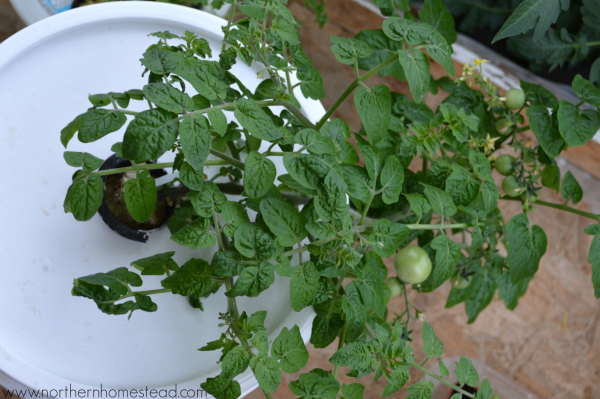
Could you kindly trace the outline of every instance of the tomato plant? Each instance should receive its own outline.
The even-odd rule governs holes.
[[[132,175],[123,189],[125,205],[133,218],[144,222],[157,204],[157,189],[177,205],[168,225],[173,242],[193,250],[214,248],[213,259],[191,258],[179,266],[169,251],[131,262],[140,273],[122,267],[74,280],[72,294],[93,301],[100,311],[113,315],[160,311],[152,296],[166,294],[186,296],[193,307],[201,309],[204,298],[216,295],[228,304],[219,320],[225,332],[200,350],[221,350],[221,374],[206,381],[201,387],[218,399],[235,399],[242,394],[236,376],[250,369],[268,399],[278,389],[283,373],[298,373],[308,362],[308,353],[298,327],[283,329],[271,345],[265,326],[266,311],[239,314],[238,299],[259,296],[277,281],[288,285],[291,310],[298,312],[310,306],[315,312],[310,341],[316,349],[327,347],[338,338],[338,351],[330,358],[331,370],[312,370],[289,384],[293,393],[301,397],[321,395],[323,399],[349,398],[361,399],[364,388],[359,382],[340,386],[339,367],[350,367],[349,377],[376,374],[387,378],[384,397],[399,391],[408,380],[410,367],[432,376],[470,399],[476,396],[416,363],[410,336],[423,313],[410,303],[406,288],[425,296],[450,281],[449,305],[464,303],[469,323],[474,322],[499,289],[511,310],[538,269],[548,243],[543,229],[530,223],[529,214],[549,207],[582,216],[597,222],[585,231],[596,234],[588,257],[593,266],[591,291],[600,297],[600,216],[567,206],[582,200],[582,188],[569,172],[562,180],[555,158],[568,147],[586,144],[600,127],[600,90],[579,75],[572,84],[581,104],[560,101],[544,88],[525,82],[507,92],[505,101],[484,73],[484,59],[464,66],[460,78],[455,78],[451,44],[456,40],[454,21],[441,0],[425,0],[418,19],[393,7],[380,30],[362,31],[354,38],[331,36],[333,54],[354,76],[347,88],[319,120],[309,121],[299,108],[298,96],[319,100],[326,96],[321,76],[303,50],[293,16],[280,0],[233,0],[220,53],[214,57],[208,41],[190,32],[154,32],[155,41],[140,58],[149,83],[139,89],[90,95],[91,105],[61,131],[61,141],[66,148],[75,135],[83,143],[94,142],[126,127],[110,149],[132,163],[129,167],[99,171],[102,160],[88,153],[65,151],[64,160],[77,170],[65,195],[64,210],[81,222],[93,218],[103,199],[102,176],[128,172]],[[429,360],[443,355],[443,347],[429,323],[422,323],[423,350]],[[232,67],[237,63],[261,66],[258,88],[248,89]],[[329,118],[351,94],[362,126],[350,126],[345,120]],[[413,97],[393,92],[384,84],[369,85],[369,78],[376,74],[406,80]],[[505,222],[498,202],[525,198],[522,212]],[[176,181],[157,188],[148,170],[170,168],[177,173]],[[558,188],[567,203],[534,201],[542,187]],[[498,156],[494,166],[504,177],[502,197],[493,177],[492,158],[509,146],[517,156]],[[440,90],[447,96],[435,111],[422,104],[428,92]],[[405,391],[429,398],[431,383],[420,380]],[[387,311],[388,300],[404,292],[402,314]],[[146,275],[162,276],[158,287],[148,290],[137,290]],[[449,75],[433,81],[429,58],[439,63]],[[464,357],[457,376],[476,375],[471,363]],[[493,392],[486,379],[480,386],[476,397],[489,399]],[[130,100],[146,101],[150,107],[140,112],[128,109]],[[397,276],[388,279],[384,258],[393,257]],[[170,151],[176,154],[173,162],[148,163]],[[530,130],[537,139],[537,144],[519,134]],[[244,13],[249,18],[234,22],[236,12]],[[586,101],[593,109],[578,109]],[[529,122],[518,112],[523,107]]]

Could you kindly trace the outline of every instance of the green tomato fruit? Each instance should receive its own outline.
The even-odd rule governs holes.
[[[538,197],[537,193],[533,194],[531,194],[526,191],[522,193],[520,197],[521,197],[522,201],[529,201],[529,203],[534,203],[537,201]]]
[[[399,280],[395,277],[392,277],[387,280],[386,280],[385,284],[387,285],[390,290],[391,294],[391,298],[394,298],[402,294],[403,290],[403,287]]]
[[[501,175],[508,176],[513,174],[513,167],[515,163],[516,159],[512,155],[505,154],[498,157],[495,162],[495,168]]]
[[[432,269],[432,262],[424,249],[414,245],[410,245],[397,252],[395,259],[395,267],[398,278],[408,284],[419,284],[426,280],[430,274]]]
[[[522,194],[524,188],[520,186],[519,185],[514,176],[510,175],[512,176],[509,176],[505,177],[502,183],[502,188],[506,195],[510,197],[516,197]]]
[[[511,110],[517,110],[523,107],[525,103],[525,94],[522,90],[517,88],[513,88],[508,91],[505,96],[506,98],[505,105]]]
[[[461,274],[456,274],[451,277],[451,283],[454,288],[459,289],[463,289],[469,286],[472,280],[472,275],[467,277],[465,277]]]
[[[495,125],[495,129],[499,134],[506,135],[511,124],[507,118],[501,118],[496,121]]]

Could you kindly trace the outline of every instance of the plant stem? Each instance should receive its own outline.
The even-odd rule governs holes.
[[[360,82],[362,82],[385,67],[393,62],[398,59],[398,55],[394,53],[394,55],[353,81],[332,106],[319,121],[316,125],[315,129],[319,130],[322,126],[335,111],[352,92],[356,88]]]
[[[237,0],[234,0],[231,7],[229,14],[223,41],[222,48],[221,52],[222,52],[226,49],[226,45],[225,41],[227,40],[231,27],[233,18],[234,18],[236,7]]]
[[[361,215],[361,218],[359,222],[359,226],[363,226],[362,225],[365,219],[367,213],[369,209],[371,204],[374,197],[373,193],[370,198],[368,203],[365,206]]]
[[[144,164],[137,164],[134,168],[134,166],[119,168],[103,170],[92,172],[94,174],[101,175],[99,176],[108,175],[122,173],[139,170],[153,170],[158,169],[169,168],[173,166],[174,162],[166,162],[168,163]],[[203,164],[206,166],[217,166],[230,165],[230,163],[225,161],[219,160],[208,160]]]
[[[344,323],[341,330],[339,339],[338,348],[338,352],[344,345],[345,338],[346,332],[346,327],[347,323]],[[338,376],[339,366],[336,364],[333,371],[333,375],[337,380]]]
[[[282,107],[283,106],[302,122],[305,127],[312,129],[318,130],[318,129],[311,121],[307,119],[301,111],[293,105],[285,102],[281,102]]]
[[[211,154],[216,156],[224,160],[229,164],[242,170],[246,169],[244,163],[230,156],[215,150],[211,148],[210,151]]]
[[[411,363],[411,367],[412,366],[437,380],[452,388],[456,391],[470,398],[475,398],[476,396],[460,388],[460,387],[445,380],[441,377],[430,371],[426,369],[419,364],[415,362]]]
[[[412,230],[432,230],[445,229],[452,228],[450,229],[461,228],[466,228],[473,227],[473,224],[467,223],[456,223],[454,224],[407,224],[403,225]],[[373,227],[367,226],[354,226],[352,229],[353,232],[371,232],[373,229]],[[479,223],[480,227],[484,225],[484,223]]]
[[[564,205],[558,204],[537,200],[534,204],[561,210],[589,218],[600,222],[600,216],[592,213],[583,211]],[[504,196],[499,199],[506,200],[522,202],[521,199],[508,197]]]

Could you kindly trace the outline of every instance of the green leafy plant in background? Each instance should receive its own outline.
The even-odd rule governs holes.
[[[130,215],[140,223],[150,216],[157,202],[157,188],[148,171],[171,167],[179,177],[158,189],[178,204],[168,224],[173,241],[192,250],[218,247],[212,260],[193,258],[179,266],[170,251],[131,262],[132,270],[125,267],[75,279],[71,294],[91,299],[104,314],[117,315],[158,311],[151,296],[166,293],[187,296],[192,307],[203,309],[202,298],[224,294],[228,311],[219,317],[225,332],[200,350],[221,350],[221,374],[201,386],[217,399],[235,399],[242,393],[235,377],[250,368],[268,399],[281,383],[281,372],[296,373],[307,364],[308,354],[297,325],[285,330],[271,343],[264,328],[267,312],[239,313],[236,300],[240,297],[256,297],[273,284],[277,273],[289,282],[291,307],[296,312],[312,305],[316,313],[309,342],[321,349],[339,339],[331,370],[313,369],[288,385],[298,397],[344,398],[361,399],[365,387],[358,383],[339,386],[339,367],[349,367],[347,375],[358,378],[370,374],[387,379],[383,397],[398,391],[406,384],[412,367],[449,386],[448,371],[440,362],[440,376],[414,361],[410,324],[421,320],[423,312],[408,301],[407,290],[413,288],[426,295],[449,280],[452,284],[446,307],[464,303],[471,324],[491,301],[497,291],[509,310],[514,309],[536,272],[547,245],[545,231],[529,222],[529,213],[551,207],[583,216],[595,221],[585,231],[594,236],[589,258],[594,267],[591,287],[600,298],[600,216],[569,207],[582,199],[582,189],[570,172],[562,179],[555,159],[565,148],[586,144],[600,127],[600,90],[578,75],[572,86],[581,103],[559,102],[549,91],[527,82],[503,96],[481,73],[484,60],[465,65],[461,79],[455,79],[450,44],[456,38],[451,15],[440,0],[425,0],[418,22],[408,13],[385,20],[381,30],[362,31],[354,38],[331,36],[332,50],[337,60],[355,70],[355,79],[315,125],[301,113],[297,95],[317,100],[324,97],[322,78],[301,47],[296,25],[283,0],[228,0],[232,4],[218,61],[209,60],[213,55],[207,41],[188,31],[180,35],[169,32],[152,33],[157,40],[140,58],[149,82],[144,88],[89,96],[92,107],[63,128],[60,139],[65,147],[75,135],[83,143],[93,142],[126,126],[122,140],[111,146],[114,153],[132,162],[130,167],[99,171],[102,160],[88,153],[65,152],[65,161],[77,169],[64,201],[64,209],[82,222],[93,217],[103,200],[103,176],[130,172],[124,187],[124,200]],[[458,393],[451,398],[492,398],[493,390],[485,379],[475,396],[460,387],[479,385],[479,378],[469,359],[457,361]],[[363,128],[354,133],[344,120],[329,118],[352,93]],[[258,88],[251,92],[231,71],[235,63],[261,65]],[[429,323],[422,323],[423,350],[428,362],[443,355],[443,346]],[[408,81],[413,98],[392,91],[385,85],[368,86],[368,78],[377,73]],[[506,223],[497,205],[499,200],[520,201],[524,210]],[[405,390],[411,399],[429,398],[432,382],[420,381]],[[449,94],[435,112],[423,103],[426,93],[442,90]],[[536,199],[543,186],[561,193],[567,203],[550,203]],[[387,302],[400,294],[404,296],[405,312],[389,316]],[[430,76],[429,56],[443,66],[449,75],[436,80]],[[143,275],[164,276],[160,287],[140,290]],[[382,259],[397,253],[397,276],[389,276]],[[532,129],[540,145],[530,146],[518,134]],[[149,108],[139,113],[127,109],[131,101],[147,101]],[[175,162],[149,163],[169,151],[176,153]],[[502,197],[493,177],[494,167],[504,176]],[[274,158],[280,157],[287,173],[277,176]],[[517,156],[496,154],[502,148],[511,148]],[[204,172],[216,167],[221,168],[208,180]],[[239,201],[231,201],[225,194],[242,195]],[[248,17],[233,21],[238,10]],[[292,71],[300,81],[292,85]],[[238,121],[227,123],[227,113]],[[407,7],[401,0],[392,6]],[[594,109],[580,109],[585,102]],[[523,112],[530,118],[525,126]]]

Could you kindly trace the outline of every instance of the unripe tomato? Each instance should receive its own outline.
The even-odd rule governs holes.
[[[398,251],[395,257],[395,267],[398,278],[404,282],[410,284],[419,284],[426,280],[430,274],[432,269],[432,263],[426,252],[420,247],[414,245],[410,245]]]
[[[513,166],[516,160],[513,156],[506,154],[498,156],[495,162],[495,168],[501,175],[508,176],[513,174]]]
[[[530,193],[526,191],[521,194],[521,198],[525,203],[525,201],[529,201],[529,203],[534,203],[537,201],[538,197],[537,193],[533,194]]]
[[[512,110],[517,110],[523,107],[525,103],[525,94],[522,90],[517,88],[513,88],[508,91],[505,95],[506,99],[505,103],[508,108]]]
[[[510,175],[512,176],[509,176],[505,177],[502,183],[502,188],[506,195],[510,197],[516,197],[520,195],[522,193],[524,188],[520,186],[519,185],[514,176]]]
[[[495,126],[495,130],[500,134],[505,135],[508,133],[508,129],[511,125],[507,118],[501,118],[496,121]]]
[[[463,289],[469,286],[472,280],[472,275],[466,277],[459,273],[453,275],[450,280],[453,287],[457,289]]]
[[[403,287],[399,280],[395,277],[392,277],[387,280],[386,280],[385,284],[387,285],[390,290],[391,294],[391,298],[397,297],[397,296],[401,295],[403,291]]]

